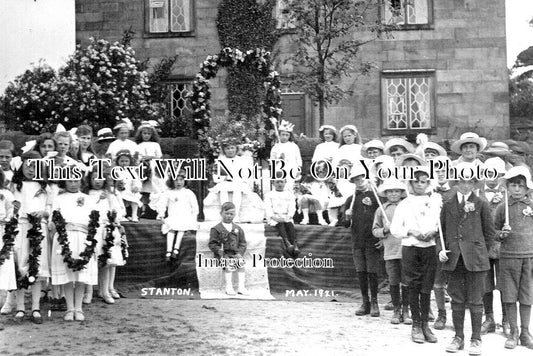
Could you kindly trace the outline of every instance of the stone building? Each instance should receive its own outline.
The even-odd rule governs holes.
[[[424,132],[442,138],[454,138],[466,131],[473,130],[489,138],[509,137],[509,109],[505,30],[505,0],[384,0],[378,14],[385,21],[392,21],[398,24],[398,30],[393,32],[392,38],[378,40],[365,46],[361,52],[362,60],[375,62],[376,70],[366,77],[346,77],[342,85],[354,91],[355,95],[327,109],[325,122],[339,127],[345,124],[356,124],[366,138]],[[216,27],[217,6],[220,0],[76,0],[76,38],[78,43],[84,43],[91,35],[117,41],[125,29],[132,28],[137,34],[132,44],[140,58],[149,58],[155,62],[166,56],[180,55],[169,81],[169,116],[189,115],[188,103],[182,99],[205,57],[220,50]],[[318,127],[317,109],[304,94],[287,90],[283,95],[285,115],[296,124],[296,130],[311,136],[316,135]],[[211,82],[213,115],[222,115],[226,108],[225,72],[221,71]],[[277,44],[281,57],[291,51],[291,32],[286,31]],[[281,3],[275,8],[280,28],[286,27]],[[392,17],[389,6],[397,6],[402,16]],[[282,74],[291,68],[281,67]]]

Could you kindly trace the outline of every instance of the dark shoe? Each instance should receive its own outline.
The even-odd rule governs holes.
[[[482,353],[482,344],[481,340],[473,339],[472,339],[470,344],[469,351],[469,355],[481,355]]]
[[[523,328],[520,335],[520,343],[521,345],[526,347],[529,349],[533,349],[533,338],[528,329],[525,329]]]
[[[356,310],[355,315],[357,316],[361,316],[365,315],[370,314],[370,308],[371,310],[370,302],[366,301],[368,302],[363,302],[363,304]]]
[[[31,314],[30,319],[33,323],[37,324],[41,324],[43,323],[43,319],[41,314],[40,311],[41,310],[33,310]]]
[[[387,311],[393,311],[395,309],[392,303],[392,301],[390,301],[385,305],[384,309]]]
[[[425,340],[426,341],[430,343],[437,343],[438,339],[436,337],[432,332],[428,324],[428,322],[422,322],[422,330]]]
[[[481,334],[483,335],[497,331],[496,330],[496,324],[495,322],[492,314],[487,314],[485,320],[482,325],[481,328]]]
[[[425,343],[425,337],[421,327],[421,324],[422,323],[414,321],[416,322],[413,322],[412,331],[411,333],[412,341],[416,343]]]
[[[371,303],[371,308],[370,313],[371,317],[379,317],[380,315],[379,307],[378,304],[377,300],[373,300]]]
[[[434,322],[435,320],[434,314],[433,313],[430,307],[428,315],[428,321],[430,322]]]
[[[60,311],[67,311],[66,301],[64,297],[59,299],[58,298],[57,310]]]
[[[391,319],[391,324],[395,324],[396,325],[401,323],[401,308],[399,307],[395,307],[393,313],[393,315]]]
[[[434,329],[438,330],[442,330],[445,329],[446,322],[447,320],[446,315],[446,311],[444,310],[439,310],[439,313],[437,318],[434,324]]]
[[[295,258],[300,254],[300,250],[296,243],[294,245],[294,252],[293,254]]]
[[[464,349],[464,340],[461,338],[457,336],[454,336],[451,343],[447,346],[445,350],[448,352],[453,353],[455,353],[459,351]]]
[[[518,345],[519,337],[519,333],[517,328],[511,328],[511,330],[510,334],[507,339],[504,345],[505,348],[510,349],[514,349]]]
[[[408,306],[403,306],[402,309],[402,322],[406,325],[412,325],[413,323],[413,322],[410,315]]]

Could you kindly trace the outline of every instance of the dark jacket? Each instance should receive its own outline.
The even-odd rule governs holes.
[[[378,204],[372,191],[369,189],[365,191],[356,191],[351,218],[352,243],[355,249],[375,248],[375,244],[380,240],[378,238],[373,236],[372,230],[375,212],[378,208]],[[349,210],[352,205],[353,194],[346,201],[343,207],[343,211]]]
[[[451,251],[447,254],[449,260],[443,264],[443,270],[450,271],[455,270],[459,256],[462,256],[466,269],[470,271],[485,271],[490,269],[488,251],[493,243],[495,233],[491,210],[487,201],[481,199],[473,193],[468,197],[468,202],[473,203],[475,210],[467,213],[460,204],[456,195],[444,203],[441,212],[441,222],[446,249]],[[439,252],[442,248],[439,240],[437,249]]]
[[[228,257],[232,257],[239,253],[243,257],[247,245],[244,232],[241,227],[235,224],[232,224],[232,228],[230,232],[225,229],[224,224],[220,223],[210,229],[210,238],[208,246],[215,255],[216,258],[220,258],[225,256],[220,256],[219,251],[223,245],[224,254]]]

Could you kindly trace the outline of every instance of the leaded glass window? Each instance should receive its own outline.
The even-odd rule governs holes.
[[[192,31],[192,16],[193,12],[192,5],[193,7],[192,0],[147,0],[148,24],[148,33],[186,33]]]
[[[426,25],[430,23],[431,16],[431,0],[383,0],[383,11],[385,23],[400,25]]]

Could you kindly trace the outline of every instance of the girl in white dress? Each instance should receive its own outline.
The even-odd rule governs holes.
[[[140,179],[133,177],[126,170],[119,172],[119,180],[116,181],[118,190],[116,188],[117,196],[122,199],[125,207],[131,206],[131,221],[138,222],[138,207],[142,204],[140,191],[142,187],[142,183]],[[115,165],[123,168],[128,167],[135,166],[135,161],[129,150],[122,150],[116,153]]]
[[[14,198],[11,192],[7,189],[3,188],[4,186],[5,176],[1,169],[0,172],[0,252],[4,247],[4,242],[2,237],[4,236],[6,224],[9,223],[13,216],[13,202]],[[6,249],[5,253],[0,254],[0,290],[6,290],[8,291],[17,289],[16,281],[15,264],[15,258],[13,252],[13,248]],[[14,238],[15,236],[10,237]]]
[[[321,160],[326,160],[330,162],[332,161],[339,147],[339,143],[337,141],[337,131],[335,127],[330,125],[324,125],[319,128],[319,135],[322,141],[321,143],[316,146],[312,159],[312,163]]]
[[[114,298],[119,300],[120,296],[115,289],[114,285],[116,266],[122,266],[126,264],[122,251],[122,235],[123,229],[119,223],[125,214],[124,209],[117,196],[109,191],[108,186],[108,171],[104,172],[104,179],[99,181],[95,167],[89,176],[89,196],[93,203],[95,208],[100,214],[100,225],[98,229],[96,253],[99,265],[99,295],[107,304],[115,304]],[[107,228],[110,223],[108,216],[109,211],[116,214],[112,225],[111,234],[113,238],[111,246],[108,246],[106,239],[109,232]],[[90,302],[90,296],[92,296],[92,286],[88,285],[84,299],[84,303]]]
[[[133,141],[129,139],[129,137],[133,130],[133,125],[129,119],[122,119],[114,128],[115,134],[117,138],[109,146],[106,155],[110,155],[112,160],[115,160],[118,152],[122,150],[129,150],[134,157],[138,156],[137,148],[137,144]]]
[[[283,160],[285,164],[285,170],[288,171],[293,170],[296,179],[301,174],[296,174],[296,170],[302,168],[302,160],[300,150],[296,143],[294,142],[293,133],[294,124],[289,123],[288,121],[282,120],[278,128],[279,134],[279,142],[274,145],[271,150],[270,160],[274,159]],[[285,189],[291,190],[294,184],[294,179],[288,175],[286,178],[286,185]]]
[[[363,159],[361,152],[362,147],[361,142],[361,138],[359,134],[358,129],[353,125],[346,125],[339,130],[340,140],[340,144],[338,149],[333,158],[333,166],[334,168],[338,166],[342,160],[347,160],[351,162],[351,167],[355,166],[356,164],[360,164],[360,160]]]
[[[15,263],[24,287],[31,285],[32,303],[32,309],[31,320],[37,323],[42,323],[42,318],[40,312],[40,303],[42,282],[46,282],[50,275],[49,248],[47,220],[49,216],[51,192],[43,181],[34,181],[36,164],[28,161],[32,159],[40,159],[41,155],[33,150],[22,154],[22,165],[14,174],[12,184],[13,189],[14,209],[18,211],[19,218],[18,233],[15,242]],[[39,249],[32,249],[28,232],[32,227],[31,218],[40,219],[40,236],[36,235],[35,244],[40,238]],[[25,289],[19,288],[17,292],[17,311],[15,318],[21,321],[25,314],[24,299]],[[34,265],[30,261],[37,261],[38,267]]]
[[[98,281],[98,267],[95,253],[97,229],[91,226],[91,221],[97,224],[95,207],[91,198],[80,191],[81,180],[69,180],[59,182],[62,190],[53,203],[53,212],[51,228],[54,237],[53,242],[51,261],[52,269],[52,285],[63,285],[67,307],[67,311],[64,317],[64,321],[84,321],[85,317],[82,310],[82,302],[85,290],[85,284],[96,285]],[[61,243],[64,238],[67,242],[71,253],[70,265],[65,261],[66,253],[66,244]],[[59,216],[65,220],[60,222]]]
[[[162,159],[162,151],[159,143],[160,139],[156,129],[157,123],[156,121],[148,121],[146,122],[142,122],[137,131],[135,139],[145,174],[147,179],[143,181],[141,191],[143,206],[142,210],[145,211],[150,202],[150,193],[159,193],[158,186],[159,188],[161,182],[152,183],[156,180],[161,179],[155,175],[155,169],[156,165],[154,159]]]
[[[181,242],[184,235],[185,231],[198,229],[197,217],[199,210],[197,199],[195,195],[192,191],[185,187],[185,179],[184,175],[179,174],[174,181],[170,179],[166,182],[169,189],[164,196],[161,197],[160,204],[158,211],[158,219],[163,220],[162,233],[167,235],[167,250],[165,258],[168,262],[172,258],[176,259],[179,254]],[[165,219],[165,212],[167,212],[167,216]]]

